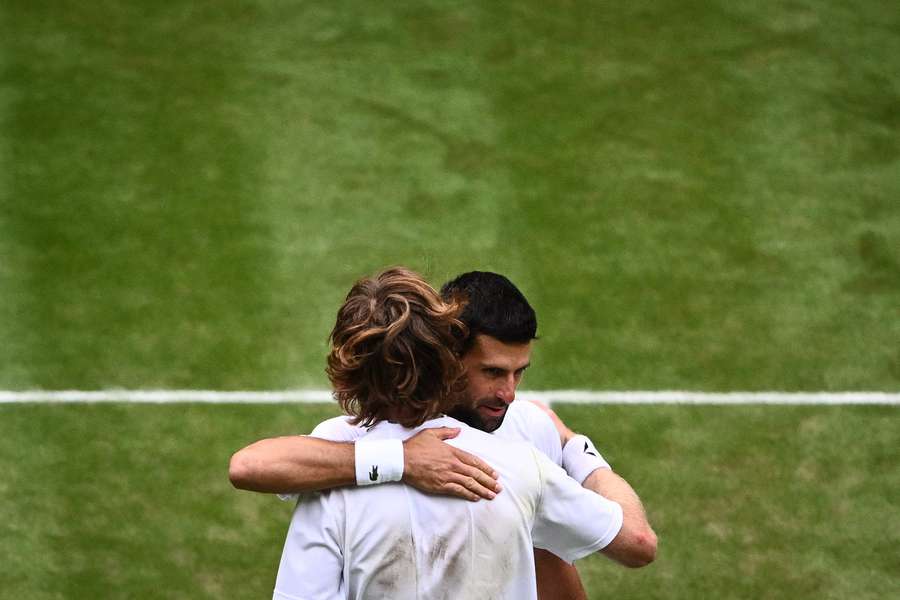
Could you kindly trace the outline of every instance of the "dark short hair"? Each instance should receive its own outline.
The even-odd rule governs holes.
[[[463,368],[457,354],[459,340],[464,338],[465,327],[457,317],[461,306],[444,302],[435,290],[416,273],[403,267],[394,267],[368,278],[361,279],[352,287],[339,311],[330,337],[332,348],[327,359],[326,371],[333,387],[334,396],[345,413],[353,417],[352,423],[368,426],[389,419],[406,427],[415,427],[427,420],[452,409],[457,401]]]
[[[493,272],[474,271],[463,274],[444,284],[441,289],[441,294],[445,301],[463,304],[463,309],[459,317],[468,329],[467,337],[461,341],[460,350],[463,355],[471,348],[477,335],[482,334],[490,336],[504,343],[526,343],[536,338],[537,321],[535,312],[524,296],[512,282],[502,275]]]

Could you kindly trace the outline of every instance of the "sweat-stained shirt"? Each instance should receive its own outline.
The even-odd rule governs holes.
[[[302,496],[296,506],[284,547],[273,598],[280,600],[303,600],[387,598],[398,599],[537,599],[532,547],[544,548],[571,562],[605,547],[616,536],[622,525],[621,506],[581,487],[553,462],[529,444],[487,434],[448,417],[440,417],[411,430],[383,421],[362,435],[372,439],[405,439],[428,427],[461,427],[461,435],[446,442],[481,457],[498,472],[504,489],[494,500],[473,502],[455,498],[426,494],[399,482],[363,487],[343,488]]]

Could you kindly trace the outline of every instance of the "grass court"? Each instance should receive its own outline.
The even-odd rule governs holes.
[[[325,341],[337,308],[353,279],[392,264],[410,265],[436,284],[471,268],[502,272],[516,282],[538,311],[540,337],[524,387],[532,390],[899,391],[900,387],[900,18],[894,2],[767,1],[744,6],[728,2],[428,2],[404,3],[251,1],[43,3],[7,0],[0,16],[0,390],[168,389],[261,390],[324,388]],[[627,572],[597,557],[578,563],[592,598],[877,599],[898,588],[900,423],[896,407],[560,406],[561,417],[589,436],[641,494],[660,539],[660,559],[648,569]],[[229,454],[258,437],[305,432],[336,411],[331,405],[0,405],[0,599],[269,597],[291,508],[272,498],[233,491],[226,480]]]

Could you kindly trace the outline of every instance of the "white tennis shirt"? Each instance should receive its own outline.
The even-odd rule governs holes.
[[[481,457],[499,473],[503,491],[492,501],[471,502],[460,499],[426,494],[399,482],[371,486],[343,488],[302,496],[295,509],[285,543],[273,597],[278,600],[319,600],[389,598],[393,600],[420,599],[482,599],[536,600],[533,547],[544,548],[571,562],[605,547],[616,536],[622,525],[621,506],[585,489],[530,444],[503,439],[481,432],[449,417],[441,417],[412,430],[384,421],[364,434],[373,439],[406,439],[426,427],[461,427],[460,436],[446,442]]]
[[[514,401],[510,405],[501,426],[491,434],[496,437],[509,440],[529,442],[558,465],[562,466],[562,450],[559,434],[549,416],[531,402],[523,401]],[[332,441],[352,442],[366,434],[366,428],[349,424],[350,417],[342,415],[321,422],[310,434],[311,436]],[[280,496],[284,499],[296,499],[298,494],[288,494]]]

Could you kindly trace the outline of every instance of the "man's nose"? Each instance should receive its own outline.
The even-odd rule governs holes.
[[[510,374],[505,378],[496,391],[496,397],[506,403],[508,404],[515,400],[516,383],[514,375]]]

